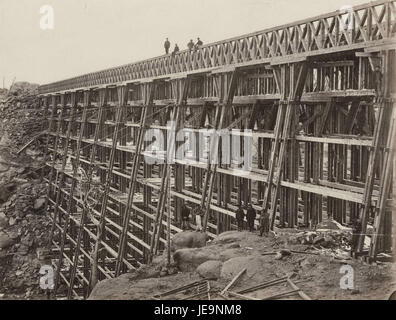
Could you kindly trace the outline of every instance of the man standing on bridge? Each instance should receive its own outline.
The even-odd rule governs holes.
[[[192,39],[191,39],[189,43],[187,45],[188,48],[191,52],[194,48],[194,43]]]
[[[196,44],[197,48],[201,47],[203,44],[203,43],[199,37],[197,39],[197,43]]]
[[[173,56],[177,54],[180,50],[177,44],[175,44],[174,51],[172,53]]]
[[[167,37],[166,40],[164,44],[165,51],[168,56],[169,53],[170,45],[171,45]]]
[[[204,43],[200,40],[199,36],[197,39],[197,43],[195,45],[194,50],[197,51],[203,44]]]

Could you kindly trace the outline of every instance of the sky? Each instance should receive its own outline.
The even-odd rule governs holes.
[[[173,45],[177,42],[181,49],[185,49],[189,40],[199,37],[206,43],[217,41],[307,18],[337,10],[347,5],[354,5],[369,2],[368,0],[181,0],[0,0],[0,87],[5,82],[6,88],[12,83],[13,79],[41,84],[57,81],[83,74],[154,57],[163,54],[163,42],[167,36]],[[40,8],[44,5],[50,5],[54,11],[54,29],[42,30],[39,24],[45,14],[40,14]]]

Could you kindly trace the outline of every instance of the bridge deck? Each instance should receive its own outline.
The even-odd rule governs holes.
[[[195,51],[186,50],[174,55],[165,55],[138,62],[40,86],[39,90],[41,94],[113,84],[123,82],[131,82],[143,79],[161,77],[179,73],[209,70],[228,66],[271,63],[277,63],[287,59],[291,61],[306,57],[386,45],[394,42],[393,36],[396,31],[396,9],[394,0],[382,0],[357,6],[350,10],[333,12],[312,18],[281,26],[205,45]]]

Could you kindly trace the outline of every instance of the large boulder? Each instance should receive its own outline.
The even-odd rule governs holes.
[[[198,266],[207,261],[214,260],[218,260],[218,256],[210,252],[202,250],[198,248],[192,249],[187,248],[178,250],[174,253],[173,258],[176,264],[181,271],[185,272],[194,271]]]
[[[246,273],[242,276],[251,279],[255,278],[260,279],[263,274],[267,274],[269,265],[266,257],[256,256],[244,256],[240,257],[237,257],[230,259],[223,263],[220,276],[221,279],[230,280],[234,278],[241,271],[246,268]]]
[[[211,261],[207,261],[200,265],[198,267],[196,270],[199,275],[205,279],[212,280],[217,280],[220,276],[221,271],[222,263],[221,261],[213,260],[209,260]]]
[[[213,244],[226,244],[233,243],[241,241],[242,238],[246,236],[246,233],[244,232],[230,231],[220,234],[216,239],[213,240]]]
[[[172,252],[174,252],[181,249],[188,248],[200,248],[206,246],[206,235],[205,233],[197,232],[182,232],[177,234],[173,237],[171,246]]]

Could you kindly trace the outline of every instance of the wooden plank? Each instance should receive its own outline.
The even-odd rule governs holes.
[[[273,286],[280,284],[286,281],[288,277],[284,277],[268,281],[255,286],[238,291],[237,293],[243,294],[259,290]]]
[[[18,156],[21,152],[22,152],[27,148],[39,138],[44,135],[47,134],[47,130],[41,132],[35,136],[27,143],[21,148],[17,151]]]
[[[284,187],[288,187],[294,189],[308,192],[316,194],[343,200],[350,201],[356,203],[363,203],[363,198],[362,194],[358,193],[350,192],[343,190],[339,190],[323,186],[299,182],[292,183],[287,181],[282,181],[280,185]]]
[[[363,198],[363,204],[360,209],[359,216],[361,220],[361,234],[359,237],[356,253],[361,253],[363,250],[364,243],[368,220],[368,217],[371,205],[372,198],[372,194],[374,183],[376,167],[377,166],[380,148],[380,140],[385,126],[384,125],[386,120],[385,113],[386,105],[383,98],[388,96],[390,89],[390,83],[389,85],[390,77],[389,72],[385,75],[383,86],[384,90],[383,95],[385,95],[379,98],[382,100],[381,106],[379,112],[378,120],[375,126],[375,130],[374,134],[373,145],[370,151],[369,161],[366,178],[365,188],[365,192]],[[384,56],[384,64],[385,70],[389,70],[390,62],[390,54],[388,51]]]
[[[394,157],[396,150],[396,110],[394,104],[391,104],[387,107],[392,110],[391,121],[388,134],[387,142],[386,144],[387,148],[386,152],[384,156],[385,158],[383,162],[383,171],[381,177],[380,196],[379,200],[377,204],[377,213],[375,217],[374,225],[374,229],[369,251],[369,255],[371,259],[375,260],[378,253],[379,240],[381,236],[384,225],[384,220],[387,202],[390,194],[392,182],[393,178],[392,173]],[[392,216],[395,216],[394,212]]]
[[[305,300],[313,300],[306,294],[295,284],[294,283],[289,277],[287,280],[287,281],[291,287],[295,290],[297,290],[298,293],[301,298]]]
[[[242,276],[247,270],[248,269],[244,268],[231,280],[221,292],[221,295],[225,295],[228,291],[230,289],[235,285]]]

